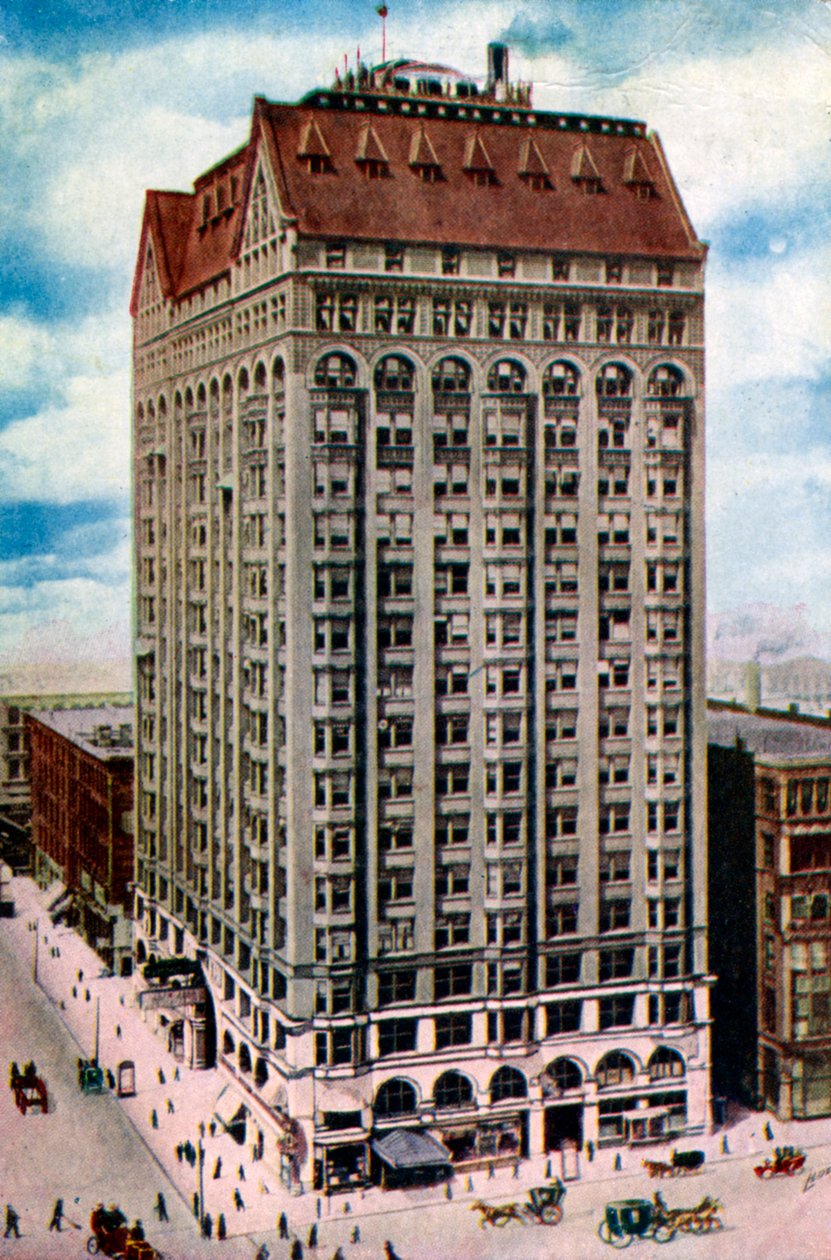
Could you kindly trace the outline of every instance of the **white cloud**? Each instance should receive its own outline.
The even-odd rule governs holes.
[[[129,616],[130,586],[127,580],[101,582],[86,577],[64,580],[42,581],[26,587],[0,587],[0,664],[13,660],[52,659],[50,660],[128,658],[130,649]]]
[[[9,314],[0,316],[0,390],[21,390],[30,384],[37,366],[47,360],[52,346],[52,338],[48,329],[23,315]]]
[[[128,493],[130,484],[129,408],[130,386],[128,374],[123,370],[96,376],[75,376],[68,381],[62,403],[47,406],[37,414],[9,424],[0,434],[0,499],[7,501],[28,500],[67,503],[77,500],[121,497]]]

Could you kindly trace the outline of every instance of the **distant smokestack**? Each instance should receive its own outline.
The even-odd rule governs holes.
[[[761,706],[761,673],[760,666],[757,661],[747,662],[745,673],[745,697],[746,707],[751,711],[757,711]]]
[[[503,93],[508,81],[508,70],[509,50],[507,45],[497,42],[492,42],[487,45],[488,65],[488,88],[499,96]]]

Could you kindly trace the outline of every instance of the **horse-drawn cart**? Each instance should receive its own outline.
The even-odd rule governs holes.
[[[127,1218],[114,1204],[107,1208],[100,1205],[93,1210],[90,1220],[91,1236],[87,1239],[86,1250],[91,1255],[101,1254],[116,1260],[163,1260],[163,1255],[144,1239],[143,1229],[138,1221],[131,1227],[127,1227]]]
[[[15,1104],[22,1115],[26,1115],[29,1110],[38,1109],[44,1114],[48,1114],[48,1092],[45,1082],[37,1073],[35,1064],[31,1061],[25,1065],[22,1073],[14,1062],[10,1065],[9,1084],[14,1096]]]
[[[783,1147],[776,1147],[772,1157],[767,1157],[763,1163],[754,1167],[755,1174],[761,1179],[769,1179],[778,1175],[793,1176],[801,1171],[806,1161],[806,1154],[803,1150],[788,1146]]]
[[[555,1178],[548,1186],[531,1188],[528,1199],[524,1204],[513,1202],[502,1205],[493,1205],[477,1199],[470,1207],[480,1213],[479,1225],[482,1229],[487,1226],[502,1227],[513,1221],[524,1224],[534,1224],[557,1225],[562,1219],[563,1213],[562,1202],[567,1189],[559,1178]]]

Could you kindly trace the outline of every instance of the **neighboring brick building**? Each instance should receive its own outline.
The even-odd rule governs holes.
[[[111,707],[30,712],[25,716],[29,745],[35,878],[42,887],[55,886],[51,914],[75,925],[113,971],[129,975],[132,946],[130,915],[133,866],[132,804],[133,800],[133,765],[132,709]]]
[[[461,1168],[550,1151],[569,1141],[614,1144],[704,1130],[709,1120],[709,1017],[705,938],[704,447],[704,248],[688,220],[657,137],[641,122],[534,111],[527,90],[507,82],[504,49],[495,47],[487,85],[445,68],[393,62],[287,105],[257,99],[248,142],[197,179],[191,193],[148,193],[133,294],[137,701],[137,959],[180,954],[201,962],[216,1017],[218,1052],[265,1129],[281,1135],[285,1177],[344,1187],[365,1177],[370,1155],[392,1130],[431,1131]]]
[[[783,1119],[831,1115],[831,738],[831,721],[760,709],[755,711],[711,701],[708,710],[710,815],[709,842],[710,967],[719,976],[713,993],[714,1075],[717,1090],[766,1104]]]

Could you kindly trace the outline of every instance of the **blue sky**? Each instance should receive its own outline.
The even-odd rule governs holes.
[[[0,7],[0,507],[0,663],[26,657],[26,642],[54,643],[56,655],[86,658],[129,649],[129,292],[145,187],[187,188],[200,171],[245,140],[253,94],[291,100],[329,77],[345,51],[380,57],[380,25],[373,0],[310,0],[304,6],[255,0],[15,0]],[[387,26],[389,54],[415,54],[481,73],[487,40],[504,37],[512,46],[512,74],[534,82],[537,106],[644,118],[660,134],[697,230],[711,245],[708,291],[708,584],[710,608],[719,613],[746,603],[805,604],[814,626],[831,631],[831,263],[831,111],[831,6],[823,0],[780,0],[766,8],[746,0],[572,0],[523,3],[392,0]]]

